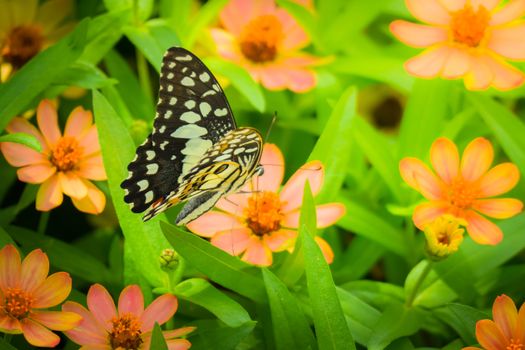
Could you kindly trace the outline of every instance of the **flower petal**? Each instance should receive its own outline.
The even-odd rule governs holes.
[[[421,21],[433,24],[448,25],[451,19],[451,16],[438,0],[427,0],[423,1],[419,0],[405,0],[406,4],[411,14],[415,17]]]
[[[216,207],[222,210],[228,212],[225,214],[229,214],[234,217],[240,216],[243,214],[244,210],[248,204],[248,200],[254,190],[251,186],[252,182],[248,182],[241,189],[238,194],[232,194],[222,198],[216,203]]]
[[[65,331],[74,328],[81,322],[82,318],[79,314],[73,312],[57,311],[33,311],[30,316],[31,319],[41,324],[50,329],[60,331]]]
[[[434,169],[441,178],[446,184],[449,184],[457,177],[459,168],[459,154],[456,145],[450,140],[444,137],[440,137],[432,144],[430,152],[430,158]]]
[[[80,105],[74,109],[70,114],[66,123],[64,134],[65,136],[78,137],[82,136],[89,129],[93,122],[92,112],[84,110]]]
[[[518,322],[518,312],[516,307],[512,299],[505,295],[501,295],[496,298],[493,305],[493,319],[496,324],[502,332],[506,339],[512,339],[517,332]]]
[[[260,78],[262,85],[269,90],[279,90],[287,88],[295,92],[301,93],[309,90],[315,87],[316,81],[314,72],[308,69],[299,67],[287,66],[285,61],[277,62],[271,65],[267,65],[262,67],[258,70],[256,75]],[[252,69],[252,76],[254,72]]]
[[[217,232],[211,239],[211,243],[215,246],[227,252],[232,255],[238,255],[245,251],[250,240],[251,230],[245,227],[240,227],[242,228],[230,229],[223,231]]]
[[[272,252],[278,252],[286,250],[293,247],[295,240],[297,236],[297,231],[293,230],[283,229],[279,230],[263,236],[264,245],[265,243]]]
[[[504,219],[512,217],[516,215],[521,212],[523,208],[523,204],[520,200],[509,198],[499,198],[497,199],[476,200],[473,204],[473,209],[474,209],[490,217],[500,219]]]
[[[20,181],[33,184],[40,184],[44,182],[50,178],[56,172],[56,168],[49,163],[44,163],[42,164],[37,164],[25,166],[17,170],[17,175]]]
[[[218,232],[241,228],[244,227],[243,223],[236,217],[232,215],[216,211],[209,211],[198,218],[194,220],[187,224],[187,228],[194,233],[204,237],[212,237]]]
[[[250,1],[238,0],[232,0],[224,7],[220,14],[221,22],[225,29],[233,34],[233,35],[238,36],[240,35],[244,27],[253,17],[257,15],[255,11],[255,2]]]
[[[316,208],[316,212],[317,228],[324,228],[332,225],[340,219],[345,214],[346,210],[345,206],[340,203],[325,203],[327,204],[317,205]],[[286,213],[281,223],[284,227],[295,228],[299,227],[300,210],[296,210],[292,212]]]
[[[67,298],[71,291],[72,285],[72,280],[69,274],[65,272],[56,272],[48,277],[45,281],[36,288],[33,292],[34,301],[33,306],[35,308],[47,308],[52,307],[61,303]]]
[[[422,161],[416,158],[406,157],[401,160],[399,166],[401,176],[406,183],[413,188],[421,193],[426,198],[432,200],[440,199],[443,195],[442,188],[442,183]]]
[[[264,172],[262,176],[258,176],[253,178],[254,187],[255,191],[265,191],[278,192],[280,186],[283,180],[284,174],[284,158],[282,153],[276,145],[267,143],[264,146],[261,158],[260,163],[263,166]]]
[[[79,139],[79,144],[83,149],[83,153],[84,157],[86,157],[100,151],[100,147],[97,128],[93,124]]]
[[[16,143],[6,142],[2,142],[0,145],[0,149],[9,164],[16,167],[25,166],[35,164],[49,163],[42,153],[40,153],[30,148]]]
[[[188,340],[184,339],[173,339],[175,340],[171,340],[167,341],[168,349],[169,350],[186,350],[190,348],[191,348],[191,344]]]
[[[433,221],[440,216],[448,212],[449,207],[447,203],[445,202],[432,201],[418,205],[414,210],[413,216],[412,218],[415,225],[418,229],[423,230],[425,225]]]
[[[439,27],[417,24],[402,20],[396,20],[390,24],[390,30],[398,40],[412,47],[427,47],[437,43],[446,41],[448,37],[445,29]]]
[[[21,325],[24,336],[27,341],[32,345],[40,347],[54,347],[60,342],[60,338],[55,334],[46,328],[42,325],[28,318],[21,319]]]
[[[246,261],[252,264],[262,266],[268,266],[272,264],[272,253],[270,249],[256,236],[252,236],[248,245],[245,253],[242,258],[242,260]]]
[[[283,9],[276,9],[275,15],[280,21],[282,26],[282,30],[284,34],[283,40],[281,44],[283,49],[288,51],[295,50],[302,48],[308,45],[309,41],[310,41],[308,35],[295,19],[286,11]]]
[[[99,155],[93,155],[89,157],[83,159],[78,163],[78,167],[77,174],[81,177],[92,180],[98,181],[102,181],[107,179],[107,175],[103,163],[102,157],[99,153]]]
[[[176,329],[165,331],[163,331],[163,336],[164,334],[165,339],[169,339],[183,336],[188,334],[194,331],[197,327],[194,327],[190,326],[188,327],[184,327]]]
[[[63,196],[60,184],[58,180],[58,176],[52,176],[46,181],[41,185],[37,193],[36,202],[36,209],[42,211],[48,211],[60,205],[63,200]]]
[[[81,179],[81,180],[87,188],[87,194],[84,198],[79,199],[72,197],[72,201],[75,207],[80,211],[90,214],[99,214],[105,209],[106,199],[104,193],[100,190],[88,180]]]
[[[0,332],[15,334],[19,334],[22,333],[22,329],[19,320],[7,315],[3,310],[0,310]]]
[[[479,179],[489,168],[492,163],[494,155],[492,144],[486,138],[479,137],[470,142],[466,147],[463,153],[461,161],[461,172],[463,179],[473,182]]]
[[[491,320],[485,319],[477,322],[476,325],[476,337],[480,345],[485,349],[506,349],[507,341],[497,325]]]
[[[37,109],[37,120],[39,128],[40,129],[47,144],[51,148],[53,148],[61,137],[62,136],[58,125],[58,120],[56,108],[55,108],[50,100],[42,100]]]
[[[98,284],[93,284],[90,288],[87,295],[87,304],[89,309],[98,323],[102,326],[108,331],[112,330],[111,320],[117,316],[117,311],[113,299],[109,293],[102,285]]]
[[[450,12],[456,11],[462,9],[465,5],[467,0],[439,0],[442,5]]]
[[[26,119],[22,117],[14,117],[5,129],[10,133],[24,133],[29,134],[33,136],[38,140],[42,147],[45,152],[48,148],[43,136],[37,128]]]
[[[216,45],[217,51],[219,55],[228,60],[232,61],[237,62],[241,61],[242,55],[240,51],[235,37],[228,32],[221,29],[211,29],[211,35]]]
[[[490,65],[487,60],[485,56],[471,56],[470,65],[470,70],[465,76],[464,82],[467,89],[472,90],[484,90],[490,87],[495,77]]]
[[[21,271],[21,260],[20,255],[18,251],[13,244],[7,244],[0,251],[0,289],[4,289],[10,287],[16,287],[19,283]]]
[[[471,57],[468,52],[459,48],[455,47],[450,47],[450,51],[443,68],[441,72],[441,77],[448,79],[454,79],[459,78],[463,76],[469,71],[471,63]]]
[[[64,332],[71,340],[80,345],[93,344],[97,343],[106,344],[107,340],[107,332],[95,318],[91,312],[81,305],[75,302],[68,301],[63,304],[62,309],[63,311],[76,313],[83,318],[78,326],[71,330]]]
[[[73,172],[59,172],[58,176],[63,193],[73,198],[81,199],[87,195],[88,191],[87,187],[83,181]]]
[[[482,6],[490,12],[491,11],[502,1],[500,0],[470,0],[470,2],[473,8],[476,9],[478,8],[476,7]]]
[[[525,74],[513,66],[509,64],[502,59],[497,59],[493,57],[485,57],[485,62],[490,68],[493,73],[494,80],[493,78],[492,86],[495,88],[503,91],[513,89],[521,85],[525,80]]]
[[[508,23],[513,21],[521,17],[525,14],[525,1],[521,0],[511,0],[506,4],[498,11],[491,16],[490,25],[495,26]]]
[[[309,181],[310,187],[313,195],[316,196],[320,191],[324,178],[324,165],[319,161],[310,161],[297,170],[284,186],[280,194],[280,198],[282,205],[281,212],[286,213],[300,207],[303,199],[303,193],[306,181]]]
[[[417,77],[426,78],[433,78],[438,76],[443,69],[452,52],[452,51],[448,46],[440,45],[425,50],[421,53],[405,62],[404,67],[409,73]]]
[[[481,177],[479,181],[479,187],[480,191],[479,198],[496,196],[507,192],[513,188],[518,183],[520,176],[517,166],[512,163],[503,163],[494,167]]]
[[[333,250],[332,250],[330,245],[322,238],[318,236],[315,236],[314,238],[319,247],[320,248],[327,263],[330,264],[333,262],[334,256]]]
[[[178,306],[177,298],[173,295],[169,294],[165,294],[155,299],[144,311],[141,317],[141,328],[142,332],[147,332],[153,329],[155,322],[161,325],[167,322],[171,318],[172,318],[176,311]]]
[[[49,272],[49,260],[46,254],[40,249],[35,249],[28,254],[24,259],[21,266],[21,272],[20,276],[21,280],[21,288],[26,291],[31,292],[38,286],[44,282]]]
[[[471,210],[467,212],[464,218],[468,222],[466,229],[470,236],[475,242],[480,244],[495,245],[499,243],[503,239],[503,234],[501,230],[498,226],[482,216]]]
[[[494,28],[491,32],[487,46],[488,48],[509,59],[516,60],[521,60],[525,59],[525,42],[522,40],[525,35],[525,23],[521,21],[521,23],[499,28]]]
[[[144,298],[141,290],[138,285],[130,285],[123,289],[119,297],[118,304],[118,314],[122,315],[126,313],[130,313],[134,314],[139,317],[141,316],[144,311]]]

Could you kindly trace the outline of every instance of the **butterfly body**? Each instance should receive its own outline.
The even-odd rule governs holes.
[[[153,130],[144,143],[137,148],[136,157],[128,166],[129,176],[120,186],[125,189],[126,194],[124,198],[134,212],[146,212],[143,218],[144,222],[179,202],[187,201],[176,220],[177,224],[186,224],[210,209],[222,196],[235,192],[258,171],[262,169],[259,164],[262,151],[262,138],[258,131],[252,128],[237,128],[231,109],[220,86],[212,74],[200,60],[187,50],[180,48],[171,48],[165,54],[161,71],[159,97]]]

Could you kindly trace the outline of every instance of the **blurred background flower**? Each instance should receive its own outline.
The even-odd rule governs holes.
[[[426,250],[431,259],[436,260],[440,260],[457,251],[463,240],[464,229],[460,226],[466,226],[467,224],[464,220],[456,218],[450,215],[445,214],[437,218],[433,221],[425,225],[424,230],[426,241]]]

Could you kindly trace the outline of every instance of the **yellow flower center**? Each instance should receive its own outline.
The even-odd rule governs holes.
[[[523,349],[523,345],[520,340],[510,339],[510,341],[508,345],[506,346],[506,350],[521,350]]]
[[[31,310],[34,299],[31,294],[18,288],[8,288],[4,291],[5,303],[2,307],[8,315],[12,317],[17,319],[21,319],[27,316]]]
[[[465,221],[449,215],[443,215],[425,226],[424,231],[427,243],[426,245],[426,249],[429,255],[436,260],[439,260],[457,251],[463,239],[464,228],[459,227],[467,225]]]
[[[451,205],[455,208],[460,209],[466,209],[470,208],[473,202],[476,198],[478,194],[474,186],[470,183],[461,178],[457,178],[449,185],[448,192],[448,200]]]
[[[112,318],[112,322],[113,327],[109,335],[109,341],[112,349],[118,349],[135,350],[139,349],[143,341],[141,337],[141,332],[140,328],[141,324],[137,316],[131,313],[127,313],[119,317]]]
[[[257,235],[261,236],[270,232],[277,231],[280,227],[280,223],[283,217],[281,210],[281,202],[279,196],[273,192],[265,191],[261,193],[256,193],[248,199],[248,205],[245,209],[246,222],[249,228]]]
[[[24,25],[12,28],[8,33],[1,48],[1,55],[4,60],[12,64],[16,69],[21,67],[41,50],[43,46],[44,40],[43,32],[41,27],[36,25]]]
[[[274,60],[277,54],[277,50],[284,36],[281,23],[274,15],[262,15],[249,22],[244,28],[240,36],[240,45],[241,51],[245,57],[254,62],[259,63],[266,62]]]
[[[52,151],[50,157],[50,162],[56,167],[58,171],[67,172],[76,169],[79,161],[80,161],[83,151],[81,147],[76,139],[72,137],[62,137],[58,142],[56,146]]]
[[[475,11],[469,3],[464,8],[453,13],[452,17],[451,26],[453,40],[458,43],[463,44],[469,47],[477,47],[483,39],[490,20],[490,14],[485,7],[479,5]]]

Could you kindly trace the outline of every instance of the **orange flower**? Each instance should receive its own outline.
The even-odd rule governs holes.
[[[284,176],[284,159],[280,150],[274,144],[265,144],[260,164],[264,165],[264,174],[260,176],[255,176],[242,188],[241,193],[234,194],[220,200],[215,206],[223,211],[209,211],[186,226],[193,232],[204,237],[210,237],[212,244],[233,255],[239,255],[243,253],[242,259],[250,263],[263,266],[272,265],[272,253],[287,250],[291,251],[295,244],[305,181],[309,181],[313,194],[319,193],[323,182],[324,172],[322,164],[318,161],[309,162],[293,175],[279,193],[279,188]],[[332,225],[344,215],[345,207],[339,203],[330,203],[316,206],[318,228],[322,228]],[[327,261],[331,263],[333,259],[333,253],[328,243],[319,237],[315,237]]]
[[[424,226],[445,213],[465,220],[467,224],[466,229],[474,241],[481,244],[496,244],[500,242],[503,236],[499,227],[479,214],[480,213],[499,219],[509,218],[522,211],[523,203],[517,199],[507,198],[490,198],[507,192],[517,184],[520,175],[516,166],[511,163],[502,163],[489,170],[493,160],[493,149],[491,143],[484,138],[477,138],[469,143],[463,153],[461,161],[456,145],[447,138],[441,137],[433,143],[430,153],[431,162],[438,176],[433,173],[421,160],[409,157],[401,160],[400,165],[401,176],[407,184],[420,192],[429,202],[418,205],[415,209],[413,215],[413,221],[419,229],[424,230]]]
[[[232,0],[225,7],[219,16],[224,29],[212,29],[211,33],[219,53],[222,57],[247,69],[255,81],[260,81],[268,90],[278,90],[287,88],[296,92],[304,92],[313,88],[316,84],[314,72],[307,68],[319,61],[314,57],[297,51],[310,43],[307,35],[297,22],[283,9],[276,7],[274,0]]]
[[[406,62],[405,67],[410,74],[424,78],[433,78],[437,76],[447,79],[463,78],[467,88],[473,90],[483,90],[492,86],[501,90],[516,88],[523,83],[525,75],[505,60],[525,60],[525,47],[523,39],[525,35],[525,23],[521,18],[525,13],[525,0],[512,0],[498,7],[502,0],[406,0],[407,8],[419,20],[430,25],[424,25],[398,20],[391,23],[390,30],[400,40],[410,46],[427,48],[424,52]]]
[[[476,337],[479,343],[484,349],[491,350],[517,350],[525,347],[525,303],[520,307],[519,314],[513,300],[504,294],[496,298],[493,305],[493,317],[494,321],[487,319],[481,320],[476,323]],[[466,347],[462,350],[470,350],[481,349],[476,347]]]
[[[77,325],[81,319],[77,314],[71,312],[49,311],[42,310],[62,303],[70,293],[72,281],[68,273],[64,272],[57,272],[48,277],[49,267],[49,261],[46,254],[39,249],[34,250],[26,256],[22,263],[18,250],[12,245],[6,245],[0,252],[0,332],[18,334],[22,333],[27,341],[34,346],[45,347],[54,347],[60,342],[60,338],[48,329],[63,331],[71,329]]]
[[[87,213],[98,214],[104,209],[106,200],[104,194],[88,180],[106,180],[106,175],[102,161],[96,126],[92,124],[92,114],[81,107],[75,108],[71,113],[66,124],[64,135],[62,135],[58,125],[57,112],[49,100],[43,100],[39,105],[37,111],[37,119],[40,132],[24,118],[14,118],[7,128],[10,133],[22,132],[35,136],[42,146],[41,153],[22,145],[14,143],[0,143],[0,149],[9,163],[19,168],[17,174],[20,181],[35,184],[42,184],[39,189],[36,200],[36,209],[43,211],[48,211],[60,205],[63,200],[62,192],[71,197],[74,205],[79,210]]]
[[[152,331],[155,323],[161,325],[167,322],[175,314],[178,304],[176,296],[165,294],[156,299],[144,310],[144,298],[140,288],[136,285],[127,286],[120,294],[117,308],[109,292],[100,283],[90,286],[87,297],[87,303],[88,309],[77,303],[68,301],[62,306],[63,310],[76,313],[82,316],[82,322],[75,329],[64,332],[73,342],[82,345],[82,349],[94,349],[101,350],[124,349],[133,350],[150,349]],[[177,338],[192,332],[196,327],[186,327],[162,332],[170,350],[185,350],[190,348],[191,344],[188,340]]]

